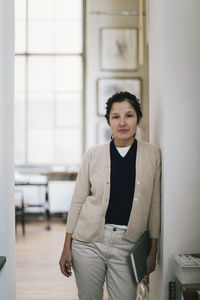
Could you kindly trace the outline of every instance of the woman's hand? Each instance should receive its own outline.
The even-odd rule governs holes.
[[[72,261],[71,250],[70,248],[66,249],[63,249],[63,250],[59,263],[61,271],[66,277],[70,277],[72,274],[71,269],[72,265]]]
[[[67,277],[70,277],[72,274],[71,270],[72,264],[71,246],[72,235],[68,233],[67,232],[65,239],[65,241],[62,253],[60,259],[59,263],[61,272]]]
[[[155,272],[156,264],[156,255],[154,254],[149,254],[148,258],[147,256],[146,269],[147,275],[153,272],[154,270]]]

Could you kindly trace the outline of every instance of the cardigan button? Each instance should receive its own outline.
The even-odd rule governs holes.
[[[137,203],[138,199],[139,198],[134,198],[134,202],[135,200]]]

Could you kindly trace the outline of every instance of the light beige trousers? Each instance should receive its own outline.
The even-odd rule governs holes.
[[[103,286],[106,279],[106,283],[108,292],[109,300],[136,300],[136,295],[137,285],[135,281],[131,265],[130,256],[130,252],[134,244],[127,240],[123,239],[125,229],[117,228],[111,225],[105,225],[104,236],[103,242],[86,243],[73,239],[72,244],[72,264],[78,289],[79,300],[103,300]]]

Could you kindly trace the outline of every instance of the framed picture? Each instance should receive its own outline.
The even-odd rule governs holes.
[[[115,70],[124,71],[122,70],[128,71],[126,70],[132,71],[138,69],[138,32],[136,28],[100,28],[100,64],[102,70]]]
[[[122,91],[127,91],[135,95],[136,95],[137,98],[141,99],[142,93],[142,82],[140,78],[99,78],[97,82],[97,113],[100,117],[105,115],[105,104],[110,97],[115,93]]]
[[[110,141],[111,139],[112,132],[111,131],[110,127],[107,123],[106,119],[101,118],[103,119],[101,120],[97,123],[97,144],[102,144]]]

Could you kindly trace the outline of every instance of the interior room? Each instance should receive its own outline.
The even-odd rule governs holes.
[[[158,146],[161,150],[162,164],[161,191],[161,230],[156,270],[150,275],[148,287],[149,297],[136,299],[165,300],[199,299],[200,283],[200,198],[200,154],[199,149],[200,141],[199,126],[200,104],[199,100],[200,88],[199,82],[200,74],[200,2],[196,0],[189,1],[141,0],[0,0],[0,181],[0,300],[30,300],[35,299],[78,300],[78,294],[74,275],[69,280],[60,273],[59,262],[66,231],[66,222],[75,186],[77,176],[84,153],[93,146],[110,142],[112,133],[105,117],[105,103],[112,94],[126,90],[136,95],[141,105],[143,116],[136,133],[136,139]],[[181,258],[187,259],[189,254],[196,254],[195,267],[191,264],[186,279]],[[105,286],[104,293],[104,300],[109,300]]]

